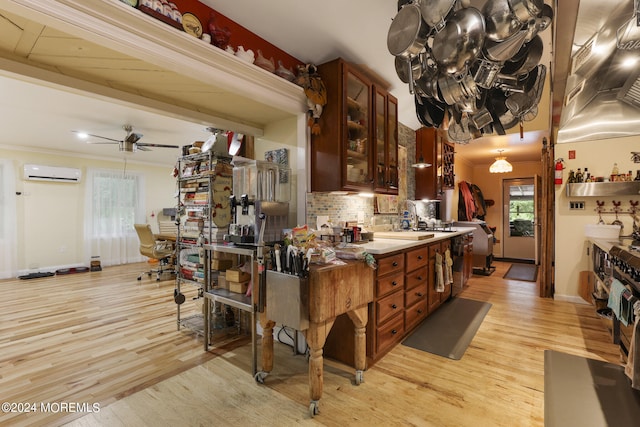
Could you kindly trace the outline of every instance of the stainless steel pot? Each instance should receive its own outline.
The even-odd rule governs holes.
[[[515,61],[506,61],[500,73],[508,75],[512,75],[516,76],[528,73],[532,71],[536,67],[540,60],[543,52],[543,43],[540,36],[535,36],[532,40],[521,47],[517,54],[514,55]]]
[[[422,53],[412,58],[407,58],[400,56],[395,56],[395,66],[396,72],[398,76],[403,83],[410,83],[409,72],[410,68],[413,81],[420,79],[422,75],[424,70],[422,62]]]
[[[486,37],[491,40],[499,42],[508,38],[519,31],[523,25],[513,14],[509,6],[508,0],[488,0],[485,4],[482,10],[486,25]]]
[[[443,30],[435,34],[433,38],[432,56],[441,71],[451,74],[456,74],[463,73],[467,65],[477,57],[481,50],[485,36],[485,25],[483,15],[476,9],[472,7],[468,7],[455,12],[449,17]]]
[[[515,17],[523,24],[527,24],[534,23],[535,19],[542,11],[544,4],[544,0],[508,0],[509,6]]]
[[[389,52],[395,56],[407,59],[406,66],[410,93],[414,92],[414,85],[412,59],[417,56],[424,50],[430,29],[422,19],[420,9],[418,5],[414,3],[409,3],[402,6],[398,12],[391,25],[388,33],[387,44]]]
[[[410,58],[417,55],[424,49],[430,29],[422,19],[420,9],[418,5],[414,3],[409,3],[402,6],[393,20],[388,32],[387,43],[388,50],[392,55],[406,58]]]
[[[457,0],[419,0],[420,10],[422,15],[422,19],[432,28],[434,28],[437,33],[445,27],[445,19],[455,4]]]

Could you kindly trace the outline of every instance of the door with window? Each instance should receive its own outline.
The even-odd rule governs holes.
[[[502,245],[504,258],[536,261],[536,236],[537,232],[536,227],[537,210],[535,178],[525,178],[523,179],[507,179],[503,181],[503,234]]]

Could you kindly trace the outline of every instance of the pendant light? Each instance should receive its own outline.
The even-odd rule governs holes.
[[[506,159],[506,157],[499,155],[505,150],[498,150],[499,154],[495,162],[491,165],[489,169],[490,173],[503,173],[512,172],[513,167]]]
[[[432,166],[432,164],[428,163],[425,162],[422,152],[422,144],[420,144],[420,155],[417,162],[411,165],[412,167],[422,169],[422,168],[426,168]]]

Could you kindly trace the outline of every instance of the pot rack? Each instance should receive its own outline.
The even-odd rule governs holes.
[[[636,214],[640,211],[639,205],[640,201],[636,201],[632,200],[629,201],[630,206],[628,210],[622,210],[621,206],[622,202],[613,200],[612,202],[613,206],[610,210],[606,210],[603,205],[607,202],[598,200],[596,202],[597,206],[594,210],[600,215],[605,214],[628,214],[635,218],[636,218]]]

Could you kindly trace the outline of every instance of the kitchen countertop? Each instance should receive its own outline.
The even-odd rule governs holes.
[[[598,238],[588,237],[588,240],[602,249],[608,253],[612,248],[616,246],[621,247],[627,249],[633,240],[629,238],[621,238],[617,239],[605,238]]]
[[[374,240],[360,245],[369,253],[373,255],[380,255],[421,246],[435,242],[452,238],[452,237],[474,232],[474,227],[455,227],[455,231],[446,232],[428,231],[423,232],[426,234],[431,234],[435,235],[431,238],[420,240],[407,240],[375,237],[375,231],[374,234]],[[398,234],[401,235],[403,231],[399,231]]]

